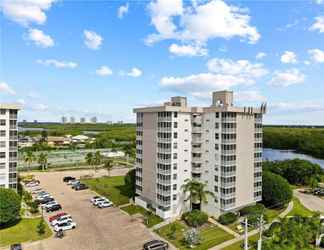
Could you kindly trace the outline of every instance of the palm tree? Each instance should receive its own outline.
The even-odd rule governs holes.
[[[92,165],[93,163],[93,159],[94,157],[92,152],[88,152],[86,155],[85,159],[88,165]]]
[[[109,159],[107,160],[106,160],[103,167],[105,168],[103,169],[106,169],[108,173],[108,176],[110,176],[110,172],[113,168],[114,167],[113,164],[113,160]]]
[[[93,161],[95,172],[97,169],[96,167],[102,163],[102,158],[103,158],[100,152],[101,151],[96,151],[93,157]]]
[[[44,153],[40,153],[38,157],[38,162],[42,167],[43,172],[45,169],[46,169],[48,161],[48,155]]]
[[[29,170],[30,168],[32,163],[34,162],[35,158],[35,157],[32,151],[27,151],[25,155],[24,156],[24,162],[27,163]]]
[[[194,180],[190,180],[188,179],[184,181],[186,182],[182,187],[184,193],[189,193],[189,195],[187,199],[185,199],[186,201],[190,200],[190,210],[192,210],[192,204],[197,204],[201,205],[201,203],[207,203],[208,201],[207,195],[208,196],[209,195],[213,197],[215,197],[214,193],[211,192],[207,190],[205,190],[207,185],[203,183]]]
[[[126,156],[127,162],[129,158],[132,157],[133,153],[133,150],[131,145],[127,144],[124,148],[124,151]]]

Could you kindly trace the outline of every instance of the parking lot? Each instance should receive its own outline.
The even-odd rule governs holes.
[[[133,219],[129,216],[123,213],[120,209],[115,207],[102,209],[96,208],[89,202],[94,193],[89,190],[75,191],[69,186],[62,182],[63,176],[70,175],[77,177],[86,173],[82,170],[77,172],[63,172],[41,173],[35,174],[36,179],[40,180],[42,188],[52,194],[55,198],[63,207],[63,211],[69,213],[77,224],[77,229],[66,231],[64,238],[60,239],[53,237],[49,239],[38,242],[28,243],[24,249],[33,250],[55,250],[59,249],[64,250],[101,250],[118,249],[122,250],[127,249],[131,250],[142,249],[143,243],[154,238],[152,234],[140,221]],[[121,175],[120,170],[111,173],[114,175]],[[45,214],[46,219],[49,216]]]

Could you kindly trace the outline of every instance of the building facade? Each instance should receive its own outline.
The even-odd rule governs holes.
[[[0,104],[0,188],[10,188],[17,189],[17,173],[18,151],[18,133],[17,116],[19,107],[15,105],[4,104]]]
[[[227,91],[213,92],[212,103],[211,107],[188,107],[186,97],[172,97],[170,101],[161,106],[133,109],[137,117],[136,138],[136,203],[142,207],[155,209],[157,214],[164,218],[176,217],[190,207],[183,192],[182,187],[186,179],[193,179],[206,184],[206,189],[214,193],[215,197],[209,196],[208,203],[200,205],[202,210],[216,217],[225,212],[234,211],[261,200],[262,194],[262,117],[266,109],[265,104],[258,108],[233,106],[233,92]]]

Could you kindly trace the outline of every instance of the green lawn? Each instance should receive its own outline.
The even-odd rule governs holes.
[[[83,182],[89,186],[89,188],[93,190],[99,194],[106,197],[112,201],[117,206],[129,203],[129,199],[131,198],[129,195],[130,193],[128,189],[125,185],[124,176],[116,176],[112,177],[103,177],[91,179],[85,179],[81,181]]]
[[[285,208],[277,209],[272,209],[266,208],[265,210],[265,214],[268,220],[268,222],[272,222],[275,219],[284,211],[285,211],[285,210],[287,206],[283,207]]]
[[[243,239],[242,241],[235,243],[229,246],[224,248],[223,250],[241,250],[244,248],[241,248],[242,243],[243,245]],[[254,235],[249,237],[249,242],[256,242],[258,240],[259,236],[260,235],[256,234]],[[254,248],[250,249],[253,250],[254,250]]]
[[[221,243],[225,241],[229,240],[233,238],[233,236],[227,233],[218,227],[211,224],[206,224],[200,229],[201,244],[193,249],[198,250],[203,250],[208,249]],[[174,245],[181,250],[185,250],[192,249],[187,246],[183,240],[183,233],[190,228],[182,222],[178,221],[167,225],[157,230],[158,234],[169,241]],[[170,239],[170,229],[172,224],[176,224],[176,239]]]
[[[297,215],[306,217],[307,216],[312,216],[314,213],[302,205],[298,198],[294,197],[293,198],[293,208],[289,214],[286,216],[295,216]]]
[[[19,223],[11,227],[4,229],[0,229],[0,246],[4,246],[16,243],[19,243],[29,241],[34,241],[44,239],[50,237],[52,234],[52,232],[48,226],[45,222],[46,227],[46,231],[44,235],[40,236],[37,232],[37,226],[39,223],[41,219],[39,218],[35,218],[33,219],[21,219]]]
[[[139,206],[134,205],[130,205],[122,208],[121,209],[131,215],[137,214],[138,213],[143,215],[144,216],[147,211],[143,208]],[[152,227],[157,224],[158,224],[164,220],[158,216],[154,214],[150,214],[148,218],[148,227]]]

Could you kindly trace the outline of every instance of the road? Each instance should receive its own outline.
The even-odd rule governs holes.
[[[296,196],[304,206],[310,210],[315,211],[319,211],[319,212],[324,214],[324,199],[322,199],[316,196],[299,192],[299,190],[294,190],[294,196]]]

